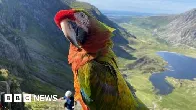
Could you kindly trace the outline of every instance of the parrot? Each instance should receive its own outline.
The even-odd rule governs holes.
[[[75,91],[74,98],[75,101],[79,101],[82,106],[82,110],[148,110],[145,104],[134,95],[130,90],[125,80],[121,74],[117,62],[117,58],[115,54],[112,49],[114,45],[111,38],[115,29],[110,27],[96,19],[93,15],[89,14],[86,10],[82,9],[68,9],[66,10],[62,10],[58,11],[54,17],[54,21],[57,26],[63,32],[65,37],[67,38],[70,43],[68,61],[71,66],[74,76],[74,87]]]

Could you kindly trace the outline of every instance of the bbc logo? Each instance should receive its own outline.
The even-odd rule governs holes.
[[[22,94],[24,95],[20,94],[14,94],[14,96],[11,94],[5,94],[5,102],[31,102],[31,94]],[[22,98],[22,96],[23,96],[23,97]],[[13,101],[13,99],[14,99],[14,100]]]

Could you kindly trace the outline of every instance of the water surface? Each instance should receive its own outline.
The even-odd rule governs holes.
[[[165,71],[160,73],[154,74],[150,77],[150,81],[152,82],[154,87],[157,89],[159,94],[165,95],[171,93],[174,88],[168,83],[167,84],[166,79],[165,81],[166,76],[172,77],[178,79],[187,79],[194,80],[192,79],[196,78],[196,59],[194,58],[188,57],[177,53],[165,52],[157,52],[157,54],[163,58],[169,64],[165,67],[169,69]]]

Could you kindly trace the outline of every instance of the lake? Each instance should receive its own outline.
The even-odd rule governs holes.
[[[167,84],[166,79],[165,81],[166,76],[172,77],[178,79],[187,79],[194,80],[192,79],[196,78],[196,58],[193,58],[182,55],[177,53],[165,52],[157,52],[157,54],[163,58],[167,63],[168,61],[168,65],[166,66],[167,70],[163,72],[154,74],[150,77],[150,80],[155,88],[156,89],[158,90],[158,94],[165,95],[171,93],[174,88],[168,83]]]

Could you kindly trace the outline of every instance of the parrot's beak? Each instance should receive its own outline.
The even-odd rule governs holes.
[[[75,46],[80,49],[81,49],[81,47],[77,42],[76,38],[74,37],[67,36],[67,39]]]
[[[75,46],[80,49],[81,49],[81,47],[78,43],[76,37],[77,37],[76,33],[77,33],[76,29],[77,25],[76,26],[73,22],[65,20],[66,21],[62,21],[61,24],[62,30],[67,39]]]
[[[78,25],[77,27],[76,23],[72,22],[68,22],[69,24],[71,35],[66,37],[68,38],[68,40],[75,46],[80,49],[81,49],[81,47],[78,43],[77,39],[78,29]]]

